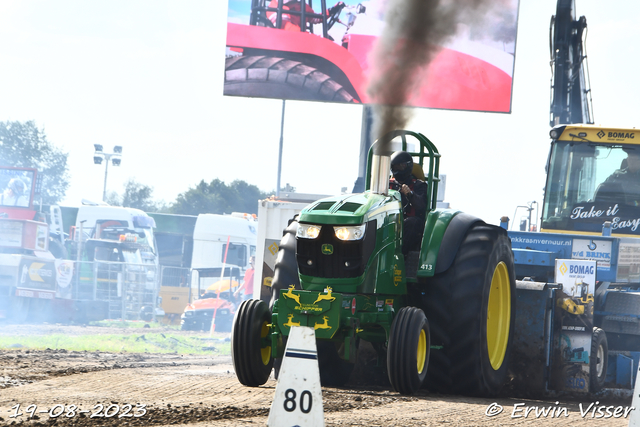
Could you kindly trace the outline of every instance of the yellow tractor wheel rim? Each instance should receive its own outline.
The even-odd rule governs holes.
[[[489,358],[492,368],[497,370],[502,366],[508,345],[511,315],[511,294],[509,274],[506,264],[501,261],[496,267],[493,274],[489,296],[487,315],[487,342]]]
[[[271,346],[265,346],[260,349],[262,361],[265,366],[268,365],[271,359]],[[261,330],[261,341],[262,341],[268,336],[269,332],[269,327],[268,322],[263,322],[263,324]]]
[[[417,353],[417,366],[418,374],[422,374],[424,367],[427,355],[427,341],[425,331],[421,329],[419,337]]]

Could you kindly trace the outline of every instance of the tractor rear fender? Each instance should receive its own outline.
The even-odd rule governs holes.
[[[427,216],[421,247],[419,268],[417,273],[418,277],[432,277],[436,274],[446,271],[452,264],[460,245],[471,226],[477,223],[483,223],[482,220],[474,216],[454,210],[433,210]]]
[[[349,51],[336,43],[313,34],[303,32],[299,33],[256,26],[227,23],[227,46],[235,50],[241,50],[246,55],[253,55],[274,56],[299,61],[305,65],[312,67],[326,74],[342,86],[352,96],[359,102],[362,102],[363,90],[365,83],[364,73],[361,65]]]

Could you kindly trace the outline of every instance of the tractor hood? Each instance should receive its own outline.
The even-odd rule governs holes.
[[[400,210],[400,197],[398,192],[391,190],[389,195],[385,195],[369,192],[357,194],[346,194],[322,199],[313,203],[301,211],[299,221],[303,223],[331,224],[336,225],[356,225],[363,224],[375,218],[390,209]]]

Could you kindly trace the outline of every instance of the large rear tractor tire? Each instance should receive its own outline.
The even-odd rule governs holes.
[[[421,309],[413,307],[404,307],[399,311],[392,324],[390,334],[387,353],[387,369],[390,382],[394,390],[402,394],[408,395],[413,393],[420,388],[426,376],[429,362],[430,342],[429,324],[425,315]]]
[[[296,61],[279,57],[249,55],[226,58],[224,90],[224,95],[258,97],[339,102],[350,103],[354,102],[354,97],[338,83],[328,75],[312,67]]]
[[[240,383],[246,386],[255,387],[262,385],[268,380],[273,364],[273,359],[271,355],[271,339],[269,335],[269,325],[271,321],[271,313],[266,303],[260,300],[247,300],[241,304],[234,319],[231,335],[232,360],[236,374]]]
[[[515,275],[513,255],[507,233],[498,228],[481,223],[473,225],[466,235],[450,268],[425,283],[424,305],[428,314],[431,328],[431,364],[425,386],[432,391],[479,396],[495,396],[506,382],[515,318]]]
[[[451,393],[452,387],[450,373],[451,362],[447,350],[450,346],[449,325],[451,320],[450,305],[451,293],[450,284],[453,276],[451,268],[444,273],[437,275],[425,282],[421,288],[425,290],[421,306],[429,316],[430,339],[431,345],[429,367],[424,385],[430,392]]]
[[[602,389],[606,380],[608,360],[608,344],[605,332],[602,328],[593,327],[593,331],[590,356],[590,393],[596,393]]]

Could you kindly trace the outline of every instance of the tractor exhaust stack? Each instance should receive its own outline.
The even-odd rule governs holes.
[[[390,156],[387,154],[383,155],[375,154],[372,156],[371,173],[370,189],[374,193],[387,195],[389,188],[390,166]]]

